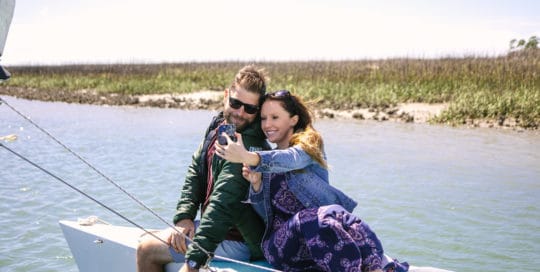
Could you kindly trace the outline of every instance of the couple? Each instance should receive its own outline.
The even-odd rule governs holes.
[[[173,261],[185,263],[181,271],[195,271],[204,266],[212,254],[243,261],[265,258],[275,268],[287,271],[315,270],[324,271],[382,271],[386,262],[380,241],[365,223],[351,213],[357,203],[329,184],[326,161],[321,135],[312,127],[312,115],[300,98],[286,91],[280,91],[269,94],[265,93],[267,79],[262,71],[252,66],[246,66],[239,71],[232,85],[224,93],[224,111],[214,118],[189,168],[174,219],[177,230],[194,240],[188,247],[183,235],[170,229],[159,234],[168,244],[150,237],[142,241],[137,250],[138,271],[161,271],[164,264]],[[235,124],[237,128],[237,143],[228,138],[225,146],[216,142],[216,128],[222,123]],[[277,144],[277,149],[270,151],[261,132],[261,127],[269,141]],[[201,210],[200,224],[196,228],[194,221],[199,206]],[[396,272],[407,267],[392,262],[386,267],[395,266]],[[248,192],[250,205],[243,201]],[[253,149],[262,151],[248,152]]]

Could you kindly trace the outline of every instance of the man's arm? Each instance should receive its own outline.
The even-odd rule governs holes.
[[[218,244],[222,242],[225,238],[227,233],[238,221],[242,212],[248,209],[252,209],[246,204],[242,203],[250,184],[244,180],[241,175],[242,164],[232,163],[223,160],[214,166],[218,167],[222,166],[219,172],[218,176],[214,177],[214,185],[207,208],[201,218],[200,223],[194,238],[194,242],[201,246],[207,251],[214,252]],[[185,258],[196,261],[199,264],[204,264],[207,259],[206,254],[199,248],[191,244]]]
[[[206,189],[206,181],[201,180],[206,176],[199,173],[200,165],[200,159],[203,143],[201,143],[199,147],[192,157],[192,162],[188,169],[181,192],[181,196],[177,204],[177,210],[173,220],[175,224],[184,219],[189,219],[194,220],[201,203],[204,201],[203,196]]]

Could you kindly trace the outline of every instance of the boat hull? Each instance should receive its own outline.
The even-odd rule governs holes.
[[[97,223],[81,225],[79,222],[73,221],[61,220],[59,223],[74,258],[80,271],[85,272],[104,271],[131,272],[136,271],[136,250],[139,239],[145,232],[137,228]],[[263,269],[230,262],[213,260],[209,266],[219,269],[217,271],[264,271]],[[409,272],[449,272],[451,271],[430,267],[422,267],[410,266]],[[174,271],[179,271],[182,263],[169,263],[165,268],[167,272]],[[269,267],[268,263],[262,261],[251,263],[260,266]]]
[[[136,250],[138,243],[139,237],[145,233],[144,231],[134,227],[127,227],[96,223],[89,225],[82,225],[74,221],[60,220],[59,224],[80,272],[112,271],[123,272],[121,271],[131,272],[136,271]],[[264,271],[264,270],[230,262],[213,260],[209,266],[217,268],[221,271]],[[183,263],[168,263],[165,268],[166,272],[179,271]],[[265,261],[251,263],[260,266],[270,267]]]

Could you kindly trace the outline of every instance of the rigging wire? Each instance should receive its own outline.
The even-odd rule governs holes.
[[[39,130],[55,141],[58,144],[89,167],[114,186],[152,214],[185,238],[188,241],[192,243],[196,246],[208,256],[207,265],[211,259],[217,259],[236,263],[268,271],[280,271],[274,269],[253,264],[221,256],[214,255],[199,245],[186,235],[180,231],[174,226],[164,219],[153,210],[127,191],[117,183],[95,167],[90,163],[60,141],[50,133],[38,125],[29,118],[20,112],[12,106],[5,100],[0,97],[0,105],[4,104]],[[0,147],[2,147],[23,160],[66,185],[76,191],[95,202],[136,227],[167,245],[170,245],[168,243],[143,227],[93,197],[57,176],[30,160],[4,145],[4,144],[0,142]],[[11,137],[11,134],[5,137]]]
[[[0,147],[2,147],[13,154],[35,167],[54,178],[59,181],[81,194],[100,205],[116,215],[137,227],[142,230],[151,235],[155,238],[166,244],[166,242],[156,235],[146,229],[135,222],[131,220],[117,211],[111,208],[105,204],[71,184],[44,168],[20,154],[0,142]]]
[[[85,159],[63,143],[46,130],[42,128],[34,122],[29,118],[20,112],[12,106],[6,101],[0,98],[0,104],[4,104],[39,130],[45,134],[82,162],[89,167],[114,186],[133,200],[142,207],[151,213],[161,221],[173,229],[184,237],[188,241],[195,244],[190,238],[183,233],[178,230],[170,223],[145,204],[130,193],[128,192],[116,182],[110,178],[101,171],[95,167]],[[211,257],[211,254],[203,248],[197,245],[208,257]]]
[[[61,178],[34,162],[13,150],[0,142],[0,146],[13,154],[23,160],[47,174],[59,181],[103,207],[133,225],[167,245],[168,243],[153,233],[147,230],[146,229],[122,214],[98,200]],[[217,259],[236,263],[264,270],[271,271],[280,271],[274,269],[253,264],[221,256],[215,255],[214,254],[213,259]],[[207,263],[212,259],[210,257]],[[196,245],[199,247],[201,245]]]
[[[149,207],[139,200],[134,196],[128,192],[121,186],[95,167],[82,157],[76,153],[71,149],[65,145],[50,133],[38,125],[29,118],[18,111],[8,103],[0,97],[0,105],[2,102],[12,110],[22,117],[53,140],[58,144],[85,164],[121,191],[141,206],[150,212],[164,223],[170,227],[175,228],[169,222],[160,216],[154,211]],[[193,242],[189,238],[188,241]]]

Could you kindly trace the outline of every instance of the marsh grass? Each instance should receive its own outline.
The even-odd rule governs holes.
[[[427,103],[449,103],[449,109],[432,121],[458,125],[472,119],[500,119],[513,118],[523,127],[537,128],[540,123],[540,50],[528,50],[499,57],[485,57],[473,56],[460,58],[416,59],[409,58],[381,60],[287,62],[261,62],[256,64],[265,68],[271,78],[268,90],[288,89],[309,100],[316,101],[317,106],[338,109],[368,108],[381,109],[392,107],[400,103],[420,102]],[[247,63],[241,62],[216,62],[211,63],[141,64],[81,65],[8,67],[14,76],[6,85],[50,91],[64,90],[68,91],[89,90],[101,93],[137,94],[186,93],[202,90],[222,90],[228,86],[236,71]]]

